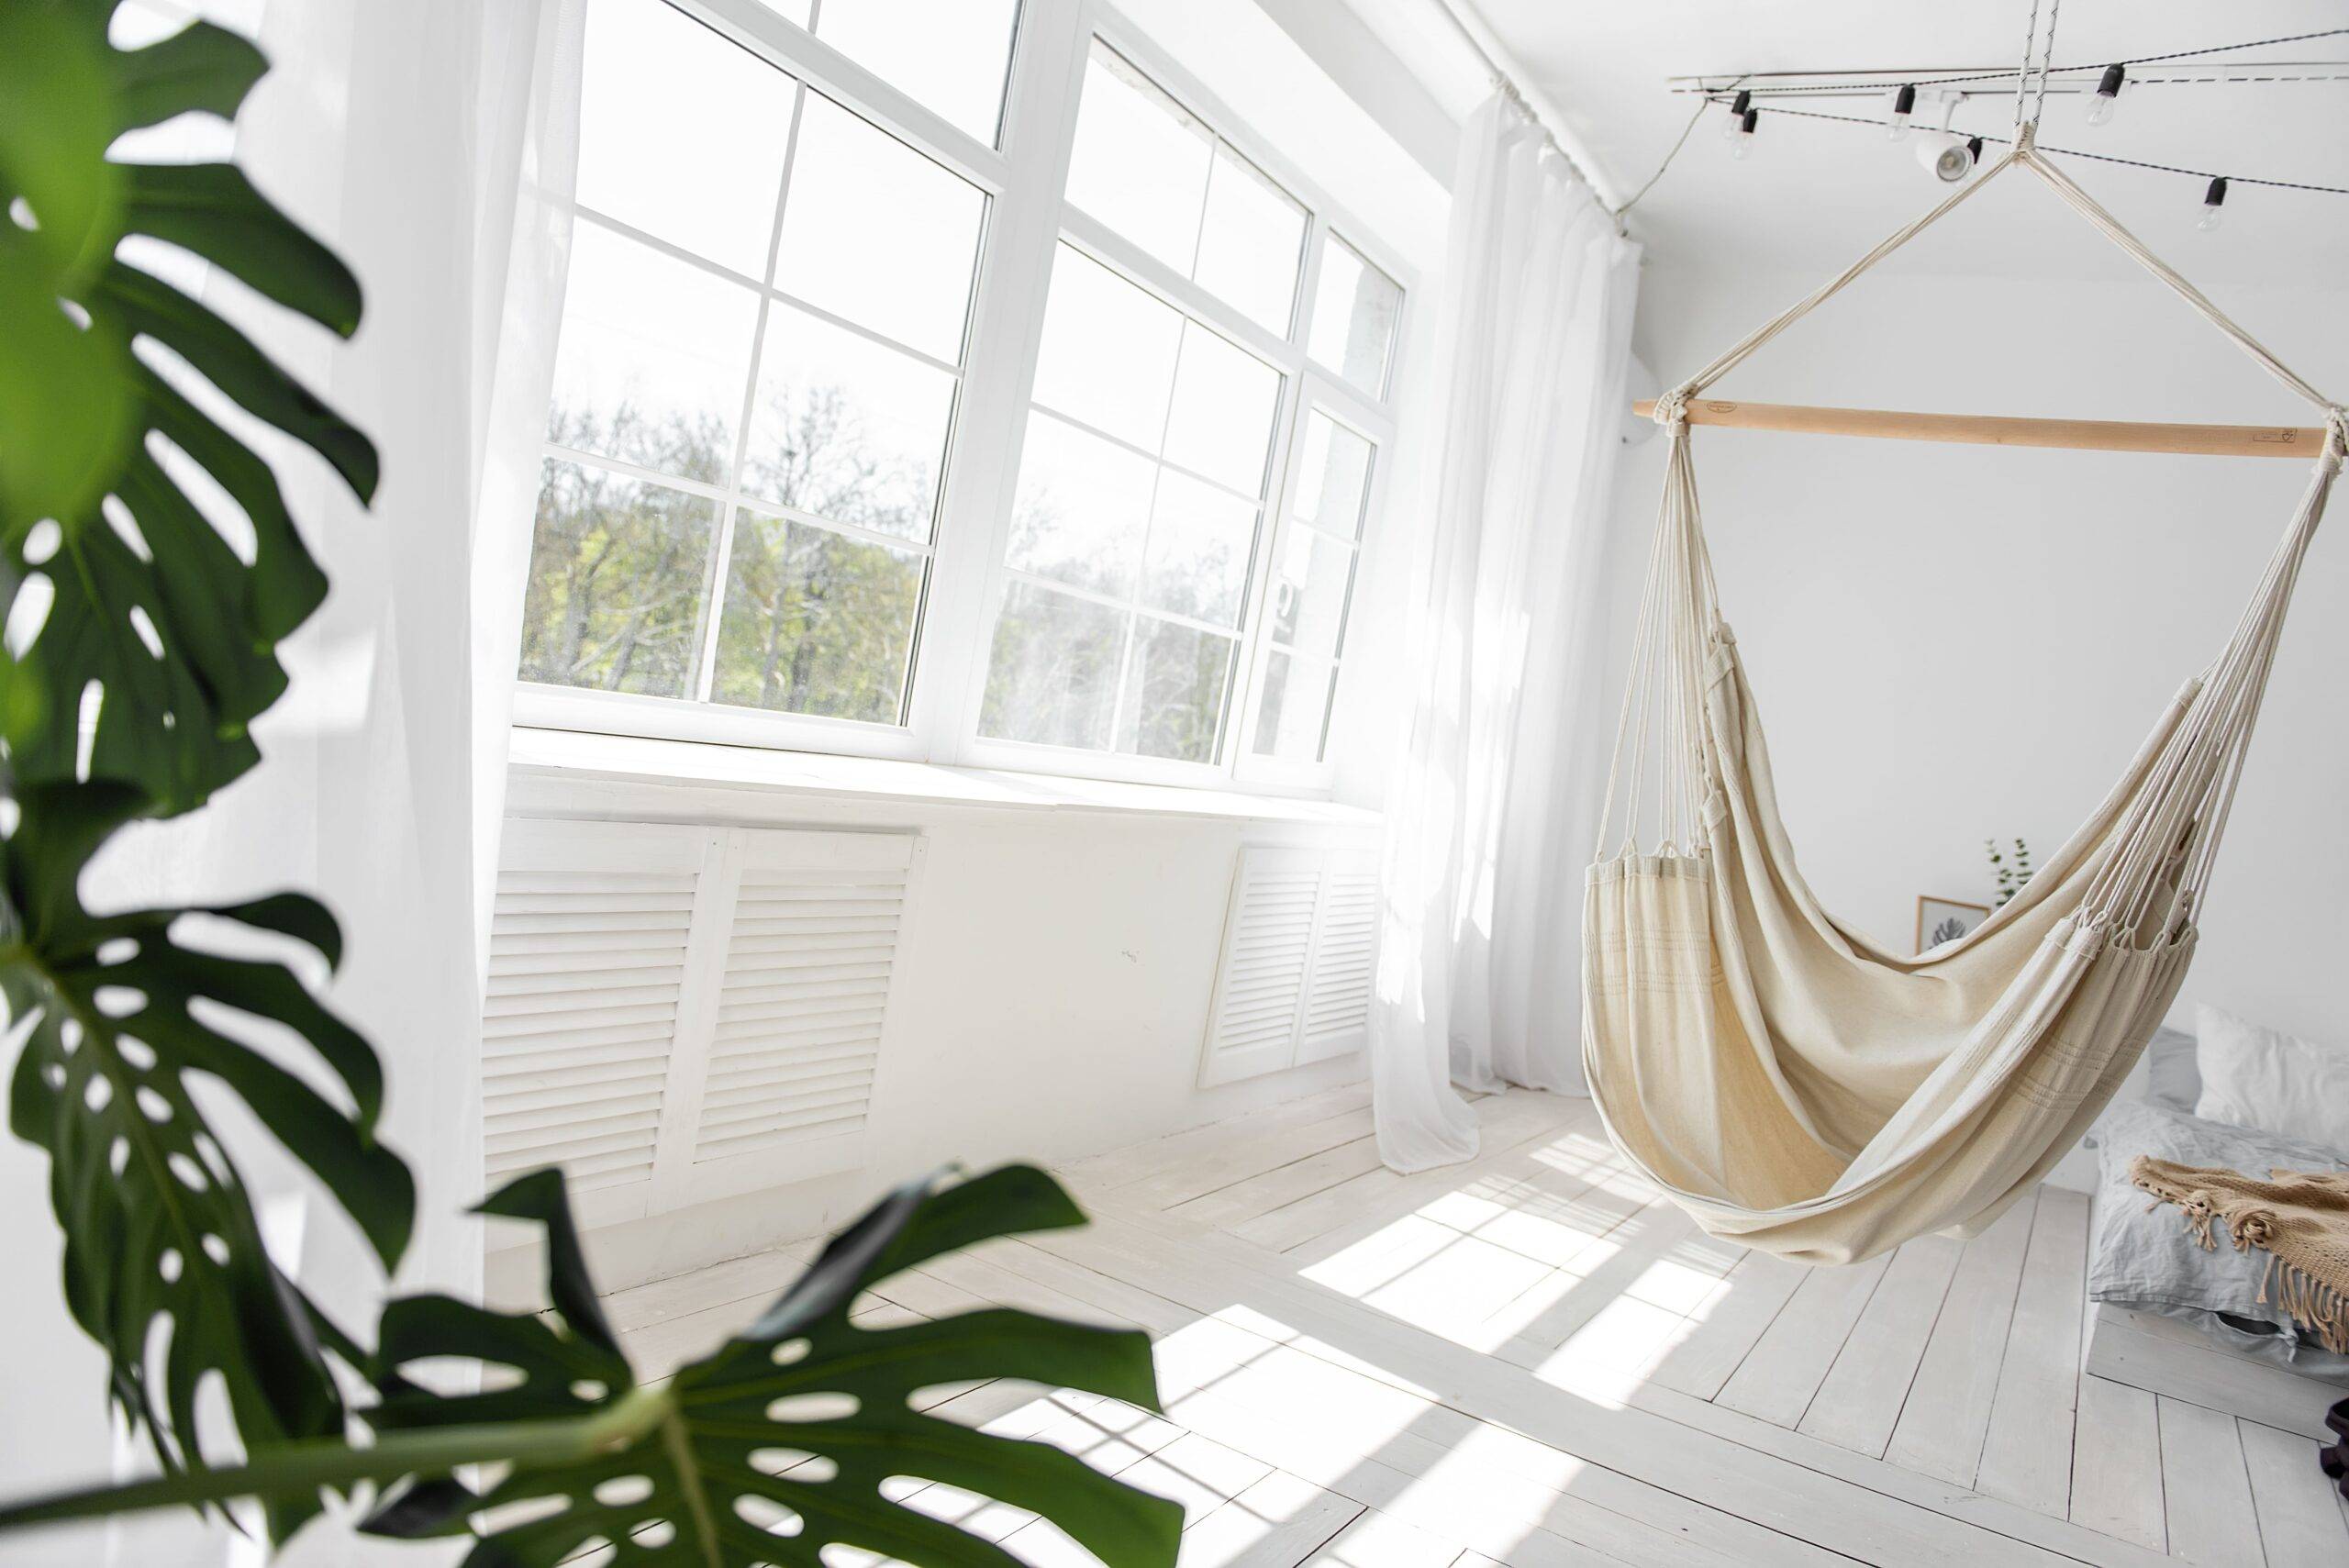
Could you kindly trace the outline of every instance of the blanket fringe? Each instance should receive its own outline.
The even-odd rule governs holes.
[[[2272,1302],[2330,1352],[2349,1355],[2349,1301],[2340,1290],[2269,1251],[2257,1299],[2264,1306]],[[2205,1251],[2216,1251],[2215,1225],[2227,1235],[2237,1251],[2266,1248],[2275,1229],[2273,1211],[2254,1208],[2236,1214],[2231,1221],[2220,1215],[2210,1194],[2166,1182],[2140,1168],[2132,1172],[2132,1183],[2157,1201],[2175,1205],[2195,1242]]]

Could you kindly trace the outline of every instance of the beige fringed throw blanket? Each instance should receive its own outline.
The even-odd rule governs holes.
[[[2200,1246],[2214,1250],[2213,1221],[2224,1224],[2238,1251],[2254,1246],[2270,1253],[2270,1265],[2258,1299],[2265,1304],[2281,1274],[2277,1304],[2328,1351],[2349,1354],[2349,1173],[2322,1173],[2274,1170],[2266,1182],[2228,1169],[2188,1167],[2140,1155],[2130,1167],[2132,1183],[2156,1198],[2178,1206]]]

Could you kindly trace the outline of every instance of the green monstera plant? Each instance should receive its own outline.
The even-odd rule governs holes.
[[[362,290],[345,265],[263,197],[233,163],[139,163],[108,155],[123,134],[190,112],[232,118],[267,65],[250,41],[203,22],[138,50],[109,40],[115,0],[11,0],[0,8],[0,990],[8,1012],[10,1128],[47,1153],[68,1309],[108,1359],[110,1400],[158,1463],[155,1477],[0,1507],[0,1530],[160,1507],[256,1503],[281,1540],[340,1495],[367,1500],[362,1529],[387,1537],[475,1536],[468,1564],[551,1565],[599,1541],[623,1564],[814,1564],[835,1543],[929,1563],[1008,1564],[1003,1550],[884,1496],[883,1481],[907,1475],[969,1488],[1047,1516],[1117,1568],[1172,1562],[1182,1512],[1043,1445],[985,1435],[921,1410],[921,1389],[1004,1376],[1157,1405],[1145,1337],[1002,1310],[875,1329],[849,1315],[869,1286],[939,1253],[1001,1235],[1084,1222],[1051,1178],[1027,1167],[907,1184],[857,1222],[756,1323],[655,1387],[639,1385],[596,1304],[557,1173],[526,1175],[482,1207],[546,1229],[550,1311],[509,1316],[436,1295],[390,1301],[369,1346],[333,1321],[270,1258],[239,1162],[206,1111],[224,1090],[340,1204],[389,1272],[409,1242],[416,1200],[409,1170],[376,1136],[385,1084],[377,1054],[283,962],[206,951],[195,928],[223,921],[340,960],[338,926],[317,901],[289,893],[236,905],[94,912],[81,892],[91,861],[127,825],[191,812],[261,761],[249,728],[288,685],[277,649],[323,602],[328,582],[295,526],[272,466],[232,431],[229,405],[314,451],[365,502],[379,475],[373,445],[216,312],[128,257],[176,247],[339,336],[358,329]],[[416,1369],[457,1360],[487,1367],[474,1392],[436,1392]],[[281,1065],[289,1040],[311,1060]]]

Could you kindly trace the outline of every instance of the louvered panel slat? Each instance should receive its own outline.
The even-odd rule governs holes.
[[[1299,1060],[1319,1060],[1353,1049],[1365,1040],[1372,990],[1379,908],[1376,869],[1366,858],[1355,857],[1333,862],[1326,877],[1312,975],[1307,998]]]
[[[720,1131],[704,1140],[697,1149],[697,1162],[765,1151],[774,1148],[778,1140],[807,1141],[820,1138],[836,1137],[863,1128],[867,1116],[862,1100],[852,1104],[818,1107],[802,1112],[774,1117],[762,1123],[744,1124]]]
[[[483,1026],[485,1172],[493,1182],[541,1165],[558,1164],[582,1191],[647,1183],[652,1174],[706,839],[701,830],[584,822],[514,824],[496,887]]]
[[[738,886],[693,1149],[696,1164],[754,1154],[779,1155],[811,1141],[861,1129],[870,1099],[896,956],[907,883],[903,866],[830,867],[754,863],[745,866]]]
[[[640,939],[633,939],[625,945],[612,948],[596,948],[570,942],[546,952],[493,951],[492,995],[515,992],[535,985],[541,976],[581,975],[591,984],[607,976],[630,976],[629,984],[658,978],[681,979],[681,972],[674,961],[674,951],[666,945],[648,948]]]
[[[684,974],[681,962],[618,971],[566,973],[536,975],[492,973],[492,987],[484,1004],[484,1021],[520,1018],[549,1012],[575,1012],[589,1008],[623,1008],[656,1005],[674,998]]]
[[[727,1041],[727,1049],[713,1050],[710,1058],[713,1070],[739,1062],[756,1062],[769,1057],[803,1059],[813,1053],[868,1050],[878,1032],[878,1018],[869,1023],[845,1026],[825,1030],[805,1031],[787,1036]]]
[[[831,999],[840,1005],[821,1006],[811,1004],[795,1007],[781,1004],[763,1006],[731,1017],[714,1032],[715,1049],[723,1053],[763,1040],[794,1038],[807,1033],[850,1028],[864,1031],[879,1027],[886,992],[866,997]]]
[[[1205,1075],[1210,1083],[1285,1065],[1306,977],[1319,874],[1295,851],[1251,849],[1241,852],[1208,1040]]]
[[[716,1104],[725,1100],[736,1102],[774,1091],[779,1086],[809,1086],[826,1079],[845,1080],[860,1074],[869,1083],[877,1061],[876,1052],[867,1050],[850,1054],[807,1060],[780,1067],[766,1063],[740,1067],[711,1074],[705,1104]]]
[[[642,1035],[635,1038],[606,1042],[582,1043],[573,1039],[539,1049],[484,1053],[484,1077],[495,1077],[573,1069],[584,1071],[628,1067],[658,1054],[644,1049],[647,1044],[657,1045],[664,1036]]]
[[[1336,1056],[1358,1046],[1365,1036],[1379,917],[1376,865],[1369,855],[1349,849],[1250,845],[1241,852],[1200,1073],[1201,1085],[1217,1084]]]
[[[555,1034],[573,1039],[582,1029],[647,1025],[673,1026],[675,1008],[674,999],[621,1006],[596,1004],[581,1007],[484,1018],[484,1039],[501,1040]]]
[[[658,1110],[641,1106],[624,1114],[606,1117],[551,1118],[535,1124],[524,1118],[510,1125],[493,1120],[485,1147],[494,1165],[502,1162],[507,1168],[528,1168],[591,1153],[615,1153],[646,1149],[648,1132],[658,1124]]]
[[[485,1084],[497,1085],[496,1093],[517,1096],[560,1093],[569,1097],[565,1103],[582,1103],[588,1095],[632,1093],[661,1087],[662,1075],[635,1063],[557,1066],[519,1073],[511,1072],[485,1074]]]
[[[873,1074],[868,1069],[773,1084],[740,1084],[704,1103],[703,1126],[706,1136],[727,1136],[746,1123],[800,1117],[807,1114],[853,1107],[860,1111],[869,1098]]]

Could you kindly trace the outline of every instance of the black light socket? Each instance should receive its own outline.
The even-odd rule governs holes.
[[[1976,164],[1979,163],[1983,154],[1985,142],[1981,136],[1976,136],[1969,139],[1965,144],[1970,158]]]
[[[1741,90],[1737,92],[1731,106],[1732,117],[1742,121],[1751,106],[1752,95],[1750,90]]]
[[[2096,92],[2098,96],[2116,99],[2126,79],[2125,67],[2117,63],[2105,67]]]
[[[1741,129],[1749,136],[1754,131],[1758,123],[1758,109],[1747,108],[1741,117]]]
[[[2222,206],[2225,200],[2229,183],[2226,177],[2213,177],[2207,189],[2203,206],[2214,207]]]
[[[1895,98],[1895,114],[1905,116],[1913,114],[1918,92],[1913,84],[1905,84],[1898,90]]]

